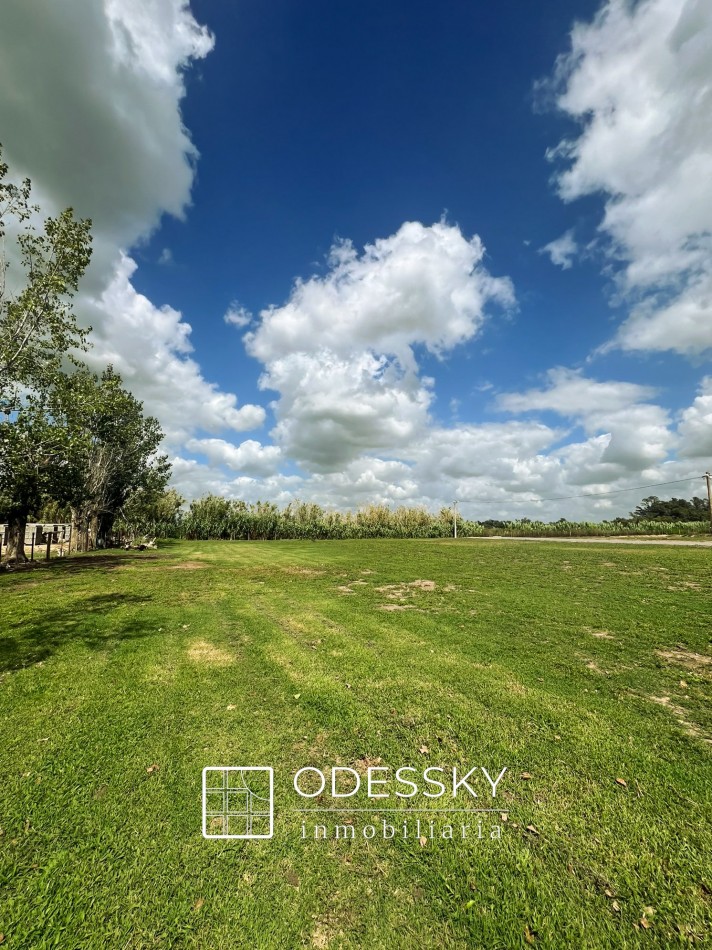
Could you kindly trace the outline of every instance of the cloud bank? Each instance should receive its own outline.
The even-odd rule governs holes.
[[[127,251],[154,231],[165,213],[182,218],[189,204],[197,153],[181,117],[185,69],[210,53],[215,39],[195,20],[186,0],[38,0],[30,5],[22,0],[6,0],[0,37],[0,121],[7,158],[15,173],[32,178],[34,195],[47,213],[70,206],[93,221],[94,255],[74,307],[82,324],[96,328],[88,362],[97,369],[112,361],[150,413],[158,416],[175,448],[196,428],[246,430],[264,422],[264,410],[256,406],[237,407],[237,398],[205,380],[191,356],[190,327],[176,310],[155,305],[136,291],[131,281],[136,265]]]

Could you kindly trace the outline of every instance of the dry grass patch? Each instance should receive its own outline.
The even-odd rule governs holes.
[[[154,685],[167,685],[174,682],[176,670],[174,665],[171,663],[169,664],[161,664],[153,666],[148,670],[145,676],[146,681]]]
[[[673,703],[670,697],[666,696],[657,697],[650,695],[649,700],[669,711],[675,716],[677,723],[682,727],[686,734],[695,738],[701,739],[708,744],[712,744],[712,740],[696,725],[687,719],[685,710],[677,704]]]
[[[179,564],[168,567],[167,570],[193,570],[206,569],[207,563],[191,560],[190,561],[186,561]]]
[[[614,640],[615,638],[609,630],[595,629],[587,626],[582,629],[590,635],[596,638],[601,639]]]
[[[508,692],[514,695],[521,696],[527,695],[529,691],[523,684],[518,681],[512,680],[507,682],[506,688]],[[476,663],[471,663],[470,666],[479,669],[487,669],[484,665]]]
[[[318,922],[311,936],[311,946],[319,950],[326,950],[332,945],[332,941],[338,936],[339,932],[331,929],[331,925],[327,922]]]
[[[211,666],[225,666],[234,663],[234,657],[226,651],[204,640],[193,641],[187,652],[188,657],[193,663]]]
[[[372,758],[367,756],[365,756],[353,762],[353,767],[358,772],[362,774],[366,774],[369,768],[381,766],[383,761],[381,757]]]
[[[313,625],[310,625],[297,619],[293,616],[280,618],[279,623],[280,627],[287,632],[294,635],[313,634]]]

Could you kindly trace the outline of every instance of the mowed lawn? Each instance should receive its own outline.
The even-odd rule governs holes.
[[[712,728],[710,639],[712,628],[712,550],[687,548],[461,541],[166,543],[156,552],[102,552],[0,577],[0,930],[3,948],[166,948],[657,947],[709,945],[712,898]],[[363,840],[361,827],[392,815],[377,808],[353,814],[354,840],[303,838],[292,779],[297,768],[347,765],[363,773],[367,765],[509,768],[498,788],[497,814],[482,815],[485,837],[449,840],[416,836]],[[201,772],[210,765],[272,765],[275,770],[275,832],[271,841],[208,841],[201,835]],[[501,840],[488,837],[494,823],[501,825]]]

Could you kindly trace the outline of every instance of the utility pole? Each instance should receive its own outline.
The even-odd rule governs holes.
[[[453,519],[454,535],[454,539],[457,539],[457,506],[458,502],[453,500]],[[709,476],[708,478],[708,492],[709,490]]]
[[[712,534],[712,489],[711,485],[712,475],[708,470],[703,477],[705,478],[706,482],[708,501],[710,524],[710,531]]]

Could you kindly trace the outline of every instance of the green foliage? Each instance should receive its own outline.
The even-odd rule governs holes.
[[[294,502],[282,509],[272,503],[260,502],[248,504],[240,500],[230,500],[217,496],[208,496],[191,503],[189,510],[180,523],[180,536],[193,539],[254,540],[275,540],[284,539],[307,540],[363,538],[429,538],[449,537],[453,534],[452,512],[447,510],[436,517],[424,509],[401,507],[394,509],[379,505],[371,505],[357,511],[343,513],[325,510],[316,503]]]
[[[281,509],[272,503],[258,502],[254,504],[209,495],[190,503],[188,512],[172,521],[164,536],[203,540],[305,540],[389,538],[445,538],[453,536],[453,510],[445,507],[436,515],[423,508],[399,507],[395,509],[380,505],[369,505],[355,512],[329,511],[314,503],[293,502]],[[473,521],[458,516],[458,537],[504,536],[511,537],[590,537],[654,535],[694,535],[706,530],[706,522],[616,519],[600,522],[571,522],[564,519],[550,523],[528,519]]]
[[[110,367],[99,377],[83,369],[66,378],[66,400],[72,407],[69,413],[71,424],[78,435],[67,463],[63,498],[73,509],[76,521],[94,536],[109,533],[116,513],[135,496],[140,496],[136,504],[145,506],[155,500],[165,488],[170,474],[170,466],[166,456],[157,453],[163,434],[156,418],[144,417],[142,403],[122,387],[121,377]]]
[[[635,519],[692,522],[709,522],[709,511],[708,502],[699,497],[694,497],[690,500],[686,499],[674,498],[667,500],[661,500],[655,495],[644,498],[641,504],[637,506],[631,517]]]
[[[91,256],[90,220],[76,221],[70,208],[44,221],[39,229],[35,224],[41,210],[30,202],[31,186],[29,179],[18,185],[8,180],[8,167],[0,154],[0,237],[13,240],[9,259],[0,260],[0,409],[5,417],[0,424],[0,518],[11,523],[9,555],[22,560],[24,525],[30,515],[52,504],[57,513],[70,507],[86,544],[111,526],[115,513],[139,494],[144,507],[157,499],[164,490],[171,470],[166,457],[157,453],[163,435],[156,419],[143,416],[142,404],[121,386],[121,378],[109,367],[98,378],[79,362],[75,351],[87,348],[86,332],[78,327],[70,304]],[[15,279],[8,269],[19,261],[23,279]]]
[[[501,535],[511,537],[597,537],[659,535],[691,535],[703,533],[706,529],[706,524],[698,521],[682,522],[649,521],[645,520],[633,521],[619,518],[611,521],[593,522],[570,522],[563,519],[550,523],[525,519],[510,521],[488,522],[482,523],[483,533],[490,536]]]
[[[68,505],[63,504],[49,496],[43,496],[38,510],[33,511],[32,515],[38,522],[45,523],[54,523],[65,524],[69,522],[71,518],[71,511]]]
[[[22,517],[38,507],[43,494],[51,493],[54,487],[51,482],[66,448],[66,429],[55,424],[43,400],[33,395],[25,396],[21,409],[15,412],[12,420],[0,421],[0,521],[11,521],[17,516]]]
[[[133,492],[119,510],[119,514],[114,524],[114,531],[124,537],[136,538],[140,536],[169,538],[178,536],[181,519],[181,508],[186,502],[174,488],[166,489],[157,494],[145,487]]]
[[[64,366],[79,363],[71,350],[85,347],[86,332],[79,329],[69,303],[89,262],[91,251],[90,221],[76,221],[70,208],[45,220],[39,233],[34,224],[40,209],[30,203],[31,184],[27,179],[19,186],[7,180],[8,168],[0,151],[0,239],[3,243],[3,256],[0,262],[0,411],[5,417],[0,426],[0,515],[10,523],[9,556],[23,560],[24,526],[31,511],[37,509],[45,495],[61,501],[70,468],[68,461],[75,451],[79,434],[70,417]],[[23,275],[15,280],[9,266],[19,261]],[[4,255],[4,238],[11,239],[10,262]]]
[[[7,181],[8,167],[3,160],[0,146],[0,239],[14,236],[18,260],[23,270],[23,280],[15,282],[9,272],[10,263],[4,255],[0,263],[0,405],[14,406],[18,387],[46,388],[57,377],[66,358],[72,359],[71,349],[86,347],[86,331],[79,329],[69,303],[91,258],[91,221],[76,220],[71,209],[67,209],[55,218],[47,217],[38,233],[34,223],[39,207],[30,203],[31,184],[27,178],[20,187]]]
[[[30,391],[23,394],[14,412],[0,423],[0,519],[10,521],[17,519],[22,522],[47,499],[63,500],[72,474],[68,461],[75,451],[81,436],[69,417],[66,394],[62,388],[55,385],[44,391]]]

